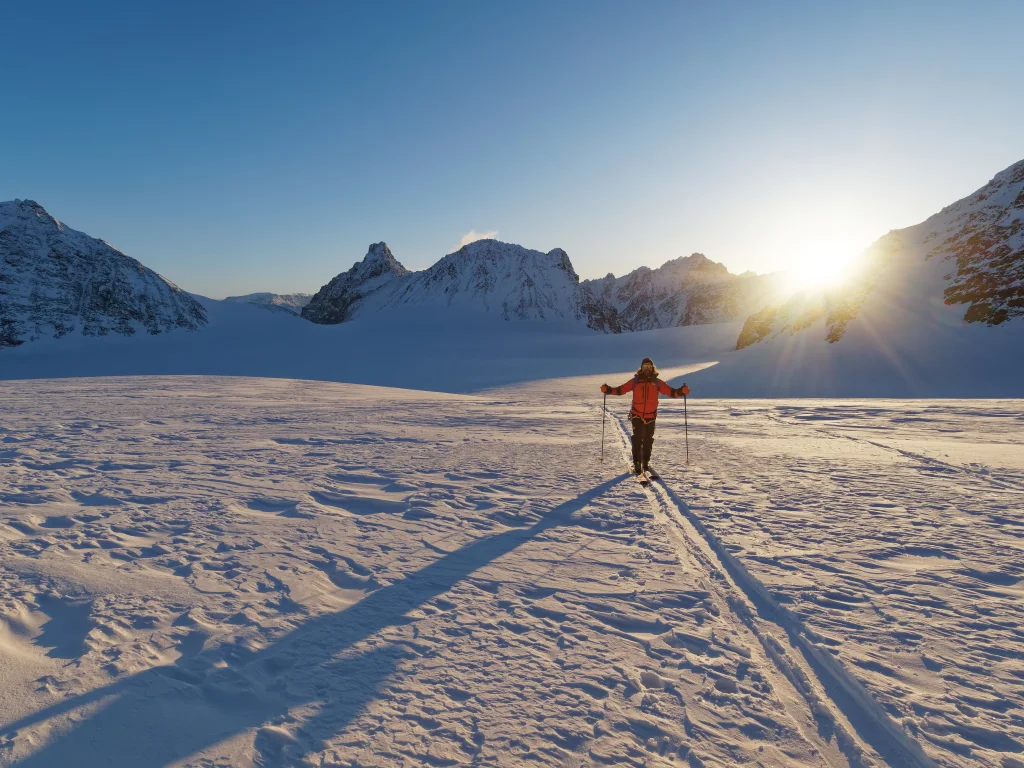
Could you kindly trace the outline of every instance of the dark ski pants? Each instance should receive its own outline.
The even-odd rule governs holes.
[[[645,468],[649,463],[652,451],[655,428],[655,423],[653,419],[646,422],[640,417],[633,416],[631,419],[633,431],[632,442],[632,453],[634,463],[640,462]]]

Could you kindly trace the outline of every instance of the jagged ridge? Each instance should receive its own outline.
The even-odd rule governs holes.
[[[364,260],[338,276],[320,290],[303,312],[304,317],[318,323],[340,323],[360,315],[413,305],[470,306],[511,319],[560,319],[584,324],[595,330],[613,333],[654,328],[711,323],[737,319],[744,312],[763,305],[778,287],[774,276],[737,276],[700,254],[676,259],[655,270],[643,266],[624,277],[581,282],[566,252],[558,247],[547,253],[493,240],[480,240],[467,245],[422,272],[408,272],[382,243],[373,245]]]
[[[195,331],[207,322],[205,311],[195,299],[158,274],[104,242],[64,225],[33,200],[17,200],[0,203],[0,347],[11,347],[47,336],[60,337],[78,330],[85,336],[101,336],[111,332],[132,336],[138,329],[154,334],[181,328]]]

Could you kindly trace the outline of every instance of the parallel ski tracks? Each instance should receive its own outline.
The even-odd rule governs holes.
[[[776,601],[764,585],[748,571],[668,484],[663,473],[660,480],[641,487],[655,514],[678,545],[681,555],[690,557],[704,570],[709,589],[741,625],[758,640],[766,660],[787,684],[781,701],[800,730],[810,743],[821,744],[820,732],[831,730],[846,761],[853,766],[872,766],[879,760],[895,768],[936,768],[936,764],[829,650],[816,642],[813,631],[806,627],[801,619]],[[613,417],[624,453],[629,451],[628,433],[621,419]],[[821,754],[828,755],[827,745]]]

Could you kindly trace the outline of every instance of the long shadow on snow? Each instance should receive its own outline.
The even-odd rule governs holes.
[[[337,659],[353,645],[385,629],[411,622],[405,614],[446,591],[475,571],[549,529],[572,524],[570,515],[626,478],[621,474],[554,508],[529,528],[511,530],[478,540],[367,596],[346,610],[312,619],[263,649],[253,651],[240,644],[202,651],[171,666],[152,668],[99,689],[62,701],[0,729],[0,740],[20,730],[92,704],[82,721],[18,764],[27,767],[65,765],[138,768],[163,765],[286,715],[291,709],[312,703],[320,707],[318,714],[300,725],[300,742],[293,748],[269,735],[257,737],[257,749],[269,763],[292,762],[300,753],[316,749],[320,741],[344,729],[373,699],[406,654],[398,647],[387,644]],[[306,690],[291,690],[300,681],[312,681]]]

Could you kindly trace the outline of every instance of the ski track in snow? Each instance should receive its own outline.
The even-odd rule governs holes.
[[[684,466],[679,403],[664,402],[654,447],[662,479],[643,490],[625,474],[623,431],[611,421],[601,465],[598,376],[536,382],[464,396],[303,381],[195,377],[0,382],[0,766],[427,765],[839,766],[900,764],[808,661],[808,651],[830,654],[904,738],[941,766],[1024,766],[1024,666],[1020,625],[1024,538],[1024,405],[1019,401],[698,401],[690,402],[690,467]],[[793,616],[801,637],[768,614],[755,589]],[[609,410],[624,411],[629,398],[608,399]]]
[[[697,430],[691,425],[691,467],[682,490],[690,511],[804,632],[804,639],[831,653],[905,733],[917,741],[938,765],[1024,766],[1024,634],[1020,630],[1024,576],[1024,432],[1024,405],[1019,401],[738,401],[703,404]],[[683,448],[673,429],[670,444],[659,447],[676,456]],[[682,421],[672,414],[663,426]]]

